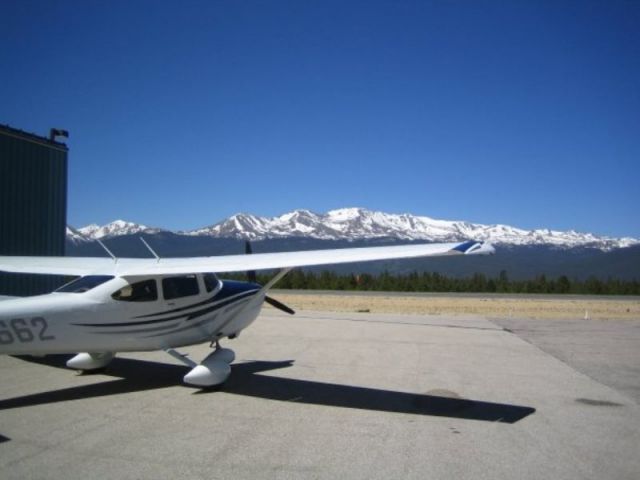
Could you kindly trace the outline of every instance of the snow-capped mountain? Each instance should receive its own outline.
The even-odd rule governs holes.
[[[358,208],[345,208],[319,214],[306,210],[296,210],[277,217],[266,218],[248,214],[237,214],[217,224],[192,231],[173,232],[180,235],[257,240],[293,237],[303,237],[324,240],[360,240],[380,238],[442,242],[470,239],[488,241],[496,244],[519,245],[547,245],[566,248],[589,247],[608,250],[640,244],[640,239],[607,237],[573,231],[555,231],[547,229],[526,230],[504,225],[486,225],[460,221],[441,220],[408,214],[391,214]],[[68,238],[72,240],[104,238],[141,233],[151,234],[158,233],[162,230],[119,220],[104,226],[90,225],[76,230],[68,229]]]
[[[161,229],[150,227],[144,225],[122,220],[117,220],[103,226],[92,224],[86,226],[78,229],[73,229],[68,226],[67,236],[70,237],[70,230],[72,233],[72,238],[77,240],[79,235],[85,239],[92,240],[118,236],[145,233],[149,234],[160,233]]]
[[[611,238],[573,231],[562,232],[546,229],[526,230],[504,225],[486,225],[460,221],[437,220],[429,217],[406,214],[391,214],[356,208],[348,208],[330,211],[325,214],[318,214],[305,210],[298,210],[276,217],[268,218],[245,214],[237,214],[215,225],[185,233],[191,235],[205,235],[256,240],[268,238],[299,237],[307,237],[325,240],[354,240],[378,238],[394,238],[404,240],[419,240],[441,242],[469,239],[488,241],[498,244],[523,245],[535,245],[542,244],[563,247],[589,246],[604,249],[609,249],[629,246],[640,243],[640,240],[631,238]]]

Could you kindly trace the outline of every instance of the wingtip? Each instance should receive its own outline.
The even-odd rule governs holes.
[[[491,243],[485,242],[467,241],[457,246],[453,249],[463,254],[468,255],[491,255],[495,254],[495,249]]]

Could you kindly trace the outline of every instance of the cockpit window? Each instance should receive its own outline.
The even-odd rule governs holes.
[[[205,273],[203,276],[204,284],[207,292],[209,293],[216,289],[219,283],[218,279],[215,274],[211,273]]]
[[[92,275],[80,277],[64,285],[56,290],[56,292],[67,293],[83,293],[92,289],[114,278],[113,276],[103,275]]]
[[[112,299],[120,301],[139,302],[154,301],[158,299],[156,280],[151,279],[134,283],[124,287],[112,294]]]
[[[195,275],[186,275],[188,276],[172,277],[163,278],[162,283],[165,300],[169,300],[189,296],[198,295],[199,289],[197,279]]]

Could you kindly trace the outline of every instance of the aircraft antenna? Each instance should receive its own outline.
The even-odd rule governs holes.
[[[157,260],[157,262],[160,262],[160,258],[157,254],[144,239],[143,237],[139,237],[142,242],[147,248],[155,257]]]
[[[117,262],[117,258],[105,245],[100,239],[96,239],[96,240],[100,245],[113,259],[116,264]]]

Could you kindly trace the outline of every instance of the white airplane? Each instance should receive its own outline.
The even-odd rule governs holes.
[[[114,357],[116,352],[163,350],[192,369],[183,378],[185,383],[200,387],[220,385],[228,378],[235,355],[232,350],[219,347],[221,338],[235,338],[258,317],[262,304],[266,302],[289,313],[294,311],[267,295],[268,290],[292,268],[367,261],[438,256],[491,254],[495,251],[489,243],[469,242],[340,249],[189,258],[160,258],[149,248],[156,258],[139,259],[117,258],[107,251],[113,258],[35,257],[0,256],[0,271],[19,273],[52,274],[79,277],[51,293],[30,297],[6,299],[0,303],[0,354],[25,354],[38,355],[80,352],[66,363],[68,367],[83,371],[104,368]],[[209,342],[216,349],[197,365],[174,348]],[[217,273],[248,271],[249,282],[219,280]],[[281,270],[263,287],[255,282],[255,270]]]

